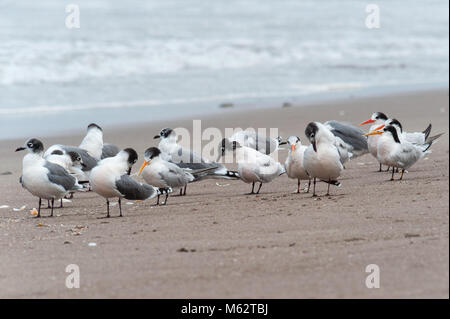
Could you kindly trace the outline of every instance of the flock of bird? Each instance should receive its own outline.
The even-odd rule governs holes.
[[[119,213],[122,217],[121,199],[142,200],[157,197],[156,205],[160,205],[160,196],[165,194],[164,205],[173,189],[180,189],[180,196],[186,195],[186,188],[189,183],[205,179],[239,179],[252,185],[251,194],[259,194],[262,184],[268,183],[284,173],[291,179],[297,180],[297,192],[300,193],[301,181],[308,180],[308,193],[313,182],[313,196],[316,196],[316,182],[319,180],[328,184],[327,195],[330,191],[330,185],[340,186],[338,179],[344,169],[344,165],[349,159],[370,153],[378,160],[382,172],[382,164],[392,169],[392,181],[396,170],[401,169],[401,180],[405,171],[428,153],[431,146],[442,134],[430,137],[431,124],[422,132],[409,133],[404,131],[402,126],[398,120],[389,118],[383,113],[377,112],[360,125],[372,123],[368,134],[352,124],[335,121],[309,123],[304,132],[310,144],[304,146],[298,136],[290,136],[285,142],[280,138],[263,137],[252,131],[238,131],[230,137],[224,138],[218,146],[219,156],[216,161],[212,161],[177,143],[177,134],[170,128],[163,129],[154,139],[161,139],[157,147],[151,147],[144,151],[144,161],[137,174],[142,176],[144,183],[135,179],[131,173],[132,167],[138,160],[138,153],[132,148],[120,149],[114,145],[103,143],[103,130],[97,125],[92,123],[88,126],[86,135],[78,147],[58,144],[50,146],[44,153],[44,144],[36,138],[28,139],[24,145],[15,151],[28,150],[23,159],[23,167],[20,182],[31,194],[39,198],[37,217],[41,216],[42,199],[47,200],[53,217],[54,202],[65,197],[72,197],[74,192],[91,190],[106,199],[107,207],[107,217],[110,217],[110,199],[118,198]],[[289,153],[283,166],[269,155],[279,150],[281,145],[289,145]],[[228,170],[224,164],[219,163],[220,159],[230,153],[237,164],[237,171]],[[255,193],[255,183],[259,183],[258,188]]]

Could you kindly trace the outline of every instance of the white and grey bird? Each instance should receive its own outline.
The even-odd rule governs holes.
[[[268,155],[278,150],[279,150],[279,146],[282,139],[281,137],[274,138],[263,136],[251,130],[239,130],[226,139],[230,142],[236,141],[242,146],[248,147],[256,150],[264,154]]]
[[[137,161],[138,157],[136,151],[130,148],[126,148],[118,153],[116,156],[107,158],[100,161],[91,171],[89,181],[92,187],[92,190],[106,199],[107,207],[107,217],[110,217],[110,211],[109,209],[110,199],[118,198],[120,216],[122,216],[121,199],[123,198],[131,200],[143,200],[157,196],[157,190],[152,186],[141,183],[135,180],[129,175],[130,167]]]
[[[225,137],[221,144],[221,150],[220,155],[225,156],[226,151],[231,151],[235,154],[236,162],[238,166],[238,172],[240,179],[246,183],[252,183],[252,189],[250,194],[255,194],[254,189],[255,183],[259,182],[260,184],[256,194],[259,193],[263,183],[268,183],[272,181],[277,177],[285,173],[284,167],[278,162],[268,155],[262,153],[252,148],[241,146],[237,141],[229,142]]]
[[[166,128],[161,130],[160,134],[155,136],[154,139],[160,139],[158,148],[161,152],[160,157],[167,161],[175,163],[180,167],[197,171],[204,170],[204,172],[198,176],[196,180],[211,179],[239,179],[237,172],[228,170],[224,165],[210,160],[196,153],[192,150],[183,147],[177,143],[177,136],[174,130]],[[180,195],[186,195],[186,185],[183,193],[183,189],[180,190]]]
[[[59,150],[65,153],[70,152],[74,152],[78,153],[81,157],[84,164],[82,171],[83,171],[83,176],[79,176],[80,183],[84,183],[88,182],[89,178],[89,174],[92,169],[96,166],[98,161],[101,160],[102,153],[103,149],[103,132],[100,126],[94,123],[88,124],[88,126],[86,135],[78,147],[66,145],[58,144],[53,145],[45,151],[44,157],[46,157],[56,150]]]
[[[305,151],[303,164],[306,171],[313,180],[313,196],[316,196],[315,190],[316,180],[317,178],[324,182],[328,183],[327,195],[329,195],[330,184],[340,186],[340,184],[337,180],[341,174],[343,167],[337,147],[335,145],[335,137],[326,126],[318,122],[310,122],[306,128],[305,133],[311,144]]]
[[[303,145],[302,144],[299,137],[295,136],[290,136],[286,142],[279,143],[281,145],[288,144],[290,148],[288,155],[285,162],[285,170],[288,177],[292,179],[296,179],[298,183],[297,186],[297,193],[300,193],[301,180],[308,180],[308,188],[307,192],[309,192],[311,180],[303,165],[304,156],[307,146]]]
[[[36,217],[40,217],[40,212],[42,199],[51,200],[51,216],[53,216],[54,201],[62,198],[71,192],[83,188],[78,183],[76,178],[71,175],[61,166],[48,161],[43,158],[44,146],[40,140],[33,138],[27,141],[24,147],[17,148],[16,151],[28,150],[28,154],[23,157],[23,165],[21,179],[22,186],[39,199],[38,213]]]
[[[368,153],[368,143],[367,139],[364,135],[363,131],[357,127],[349,123],[335,121],[331,120],[324,123],[325,126],[336,136],[338,148],[342,148],[348,153],[348,159],[358,157]],[[347,158],[347,157],[344,157],[344,161]]]
[[[369,130],[369,131],[373,131],[374,130],[381,125],[385,123],[388,119],[387,115],[381,112],[374,112],[369,119],[359,124],[361,125],[372,124]],[[370,153],[373,157],[377,158],[377,154],[378,140],[379,136],[375,135],[370,135],[367,140],[368,144],[368,149]],[[380,162],[379,167],[379,172],[383,171],[382,170],[382,165]]]
[[[372,131],[366,134],[368,136],[379,135],[377,156],[380,163],[389,166],[402,169],[400,180],[402,179],[405,171],[407,169],[413,165],[427,154],[431,153],[430,146],[437,140],[432,140],[423,144],[414,144],[404,139],[400,139],[398,128],[392,125],[388,125],[379,130]],[[392,173],[391,180],[394,180],[395,169],[392,169]]]
[[[433,136],[429,136],[432,128],[432,124],[429,124],[426,129],[422,132],[407,132],[403,131],[402,124],[396,119],[387,119],[385,123],[374,129],[376,130],[380,130],[384,127],[390,125],[394,126],[397,130],[398,135],[400,140],[405,140],[411,143],[421,145],[438,139],[443,133]]]
[[[161,157],[161,151],[155,147],[149,147],[144,154],[144,161],[138,173],[139,176],[141,173],[146,183],[159,188],[160,191],[166,193],[166,197],[163,205],[166,205],[169,194],[169,190],[173,188],[183,188],[189,183],[195,181],[199,173],[200,175],[205,170],[199,171],[195,171],[181,168],[177,164],[167,161]],[[159,205],[160,194],[158,196],[156,205]],[[214,167],[210,169],[216,169]]]

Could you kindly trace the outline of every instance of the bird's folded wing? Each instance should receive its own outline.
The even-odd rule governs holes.
[[[156,191],[154,187],[150,185],[144,184],[138,182],[128,175],[125,174],[115,181],[116,188],[126,199],[133,200],[144,200],[156,196]]]

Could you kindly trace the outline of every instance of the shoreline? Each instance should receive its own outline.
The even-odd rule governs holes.
[[[377,87],[361,87],[348,90],[338,89],[289,97],[265,97],[249,99],[243,98],[239,99],[221,100],[200,103],[198,110],[194,110],[190,116],[184,111],[180,114],[175,115],[172,119],[164,118],[156,118],[152,120],[139,120],[129,121],[128,116],[123,117],[125,110],[129,109],[131,116],[139,117],[141,111],[145,117],[151,114],[158,114],[167,112],[163,105],[146,106],[117,108],[110,109],[106,108],[72,112],[77,119],[76,123],[87,125],[92,122],[96,122],[101,126],[108,129],[123,129],[130,126],[143,126],[147,124],[161,124],[175,120],[180,121],[188,119],[197,119],[203,117],[211,117],[253,110],[258,111],[281,108],[286,104],[290,107],[312,107],[332,103],[342,103],[356,99],[367,99],[385,96],[400,96],[405,94],[434,92],[448,89],[448,83],[424,83],[420,84],[375,86]],[[78,133],[81,128],[62,128],[61,116],[64,116],[64,112],[58,112],[46,114],[36,122],[25,117],[19,117],[12,123],[3,123],[15,128],[20,120],[21,131],[32,125],[34,130],[39,127],[44,132],[38,136],[42,138],[67,137]],[[121,118],[126,123],[119,123],[117,119],[102,121],[103,117],[102,113],[106,114],[110,112],[116,112],[116,118]],[[28,134],[0,137],[0,141],[16,140],[30,136],[31,132]],[[176,107],[175,112],[180,111],[181,106],[189,107],[190,103],[182,103],[178,105],[169,105],[169,107]],[[83,120],[92,111],[99,113],[92,116],[98,121]],[[229,103],[232,107],[223,107],[219,105]],[[54,129],[48,127],[59,125]]]
[[[330,197],[325,196],[326,185],[318,183],[318,198],[312,198],[310,194],[294,194],[297,183],[284,175],[263,186],[259,195],[247,196],[250,186],[240,181],[206,180],[189,185],[186,197],[170,196],[167,207],[153,207],[153,200],[123,204],[124,217],[118,218],[118,206],[112,207],[112,218],[105,219],[105,200],[94,193],[75,194],[75,198],[61,209],[56,209],[54,218],[33,219],[28,211],[37,205],[37,199],[22,188],[18,182],[23,154],[14,153],[15,147],[22,145],[24,139],[0,140],[0,205],[10,206],[0,210],[0,249],[0,297],[5,298],[365,298],[448,298],[449,294],[449,96],[446,88],[430,91],[349,99],[281,108],[268,108],[259,113],[252,109],[200,117],[203,128],[216,127],[223,131],[227,127],[277,127],[281,136],[298,135],[305,145],[304,129],[309,121],[339,120],[359,124],[377,110],[399,119],[406,131],[421,131],[431,122],[433,126],[431,134],[445,133],[432,148],[432,153],[410,168],[403,181],[389,182],[390,173],[377,173],[377,161],[369,154],[349,161],[340,179],[342,187],[332,188]],[[145,149],[158,143],[152,137],[164,127],[193,127],[190,118],[161,122],[150,122],[119,127],[104,126],[104,141],[122,147],[134,147],[138,153],[139,159],[132,172],[137,172]],[[80,267],[81,285],[79,289],[66,289],[66,266],[75,263]],[[75,135],[43,138],[44,147],[57,143],[78,145],[84,135],[83,127]],[[380,289],[368,289],[365,285],[368,264],[378,264],[381,274]],[[279,161],[283,164],[287,152],[279,152]],[[24,205],[26,209],[14,211]],[[44,208],[43,217],[49,213]]]

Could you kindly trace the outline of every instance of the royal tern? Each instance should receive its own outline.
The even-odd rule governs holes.
[[[382,164],[402,169],[400,180],[402,179],[405,171],[419,160],[425,155],[432,152],[429,149],[435,140],[421,144],[414,144],[405,140],[400,139],[398,129],[392,125],[388,125],[379,130],[375,130],[366,134],[367,136],[380,135],[378,142],[378,149],[377,153],[379,162]],[[392,169],[392,175],[391,180],[394,180],[395,169]]]
[[[288,144],[290,148],[288,155],[285,162],[285,168],[287,176],[292,179],[297,179],[298,183],[297,188],[297,193],[300,193],[301,180],[308,180],[308,188],[307,192],[309,192],[311,181],[310,177],[305,170],[303,166],[304,153],[308,147],[301,144],[300,138],[296,136],[290,136],[286,142],[279,143],[281,145]]]
[[[260,184],[256,194],[258,194],[261,188],[263,183],[268,183],[285,172],[284,167],[278,162],[268,155],[262,153],[252,148],[242,146],[236,141],[231,142],[224,138],[221,144],[221,150],[220,155],[224,156],[226,151],[233,151],[236,156],[236,161],[238,165],[238,172],[240,179],[246,183],[252,183],[252,189],[250,194],[255,194],[254,189],[255,183],[259,182]]]
[[[229,142],[237,141],[241,146],[252,148],[264,154],[268,155],[279,149],[279,146],[282,139],[281,137],[273,138],[262,136],[255,132],[250,130],[242,130],[235,132],[231,137],[227,138]]]
[[[369,130],[369,131],[373,131],[374,130],[381,125],[385,123],[385,121],[389,119],[388,118],[385,113],[379,112],[374,112],[369,119],[359,124],[361,125],[372,124]],[[372,156],[376,158],[377,158],[377,150],[378,140],[379,136],[375,135],[370,135],[367,140],[368,144],[368,149]],[[379,170],[381,173],[382,169],[382,165],[380,162],[379,166]]]
[[[443,133],[433,136],[429,136],[431,132],[432,124],[429,124],[427,128],[422,132],[407,132],[403,131],[402,124],[396,119],[388,119],[385,123],[374,129],[376,130],[380,130],[384,127],[389,125],[394,126],[397,130],[398,135],[401,140],[405,140],[411,143],[421,145],[435,140],[444,134]]]
[[[109,208],[109,200],[112,198],[118,198],[120,216],[122,216],[121,201],[122,198],[133,200],[143,200],[157,196],[157,190],[152,186],[140,183],[135,180],[128,174],[131,166],[137,161],[138,157],[136,151],[130,148],[127,148],[119,152],[116,156],[107,158],[100,161],[97,166],[93,168],[90,174],[89,181],[93,191],[106,199],[107,207],[107,217],[110,217]]]
[[[217,179],[238,179],[239,177],[236,172],[230,171],[223,165],[219,163],[211,161],[197,154],[191,150],[184,148],[177,143],[177,136],[174,130],[166,128],[161,130],[160,134],[155,136],[154,139],[161,139],[157,148],[161,151],[161,158],[174,163],[181,167],[193,170],[200,170],[205,169],[204,173],[199,176],[197,180],[212,178]],[[183,194],[183,189],[180,190],[180,195],[186,195],[186,184]],[[216,167],[215,170],[211,168]]]
[[[204,168],[200,171],[196,171],[180,168],[177,164],[167,161],[161,157],[161,151],[155,147],[149,147],[144,154],[144,161],[138,173],[139,176],[141,173],[146,183],[159,188],[161,190],[166,192],[166,197],[163,205],[166,205],[169,194],[168,190],[172,188],[183,188],[189,183],[194,181],[198,175],[204,172]],[[159,194],[156,205],[159,205]],[[212,167],[211,169],[216,169],[216,167]]]
[[[313,178],[313,196],[316,196],[315,191],[316,179],[318,178],[322,181],[328,183],[327,195],[329,195],[330,184],[338,186],[341,184],[336,180],[341,174],[343,167],[337,147],[335,145],[335,137],[326,126],[318,122],[310,122],[306,128],[305,134],[311,143],[305,151],[303,165],[310,178]]]
[[[40,217],[40,213],[42,198],[51,201],[51,216],[53,216],[54,200],[62,198],[70,192],[83,188],[78,184],[77,179],[69,174],[62,166],[49,162],[43,158],[44,147],[42,142],[37,139],[33,138],[27,141],[24,147],[17,148],[16,151],[28,150],[28,154],[24,156],[21,180],[22,186],[35,196],[39,198],[39,204],[37,217]]]

